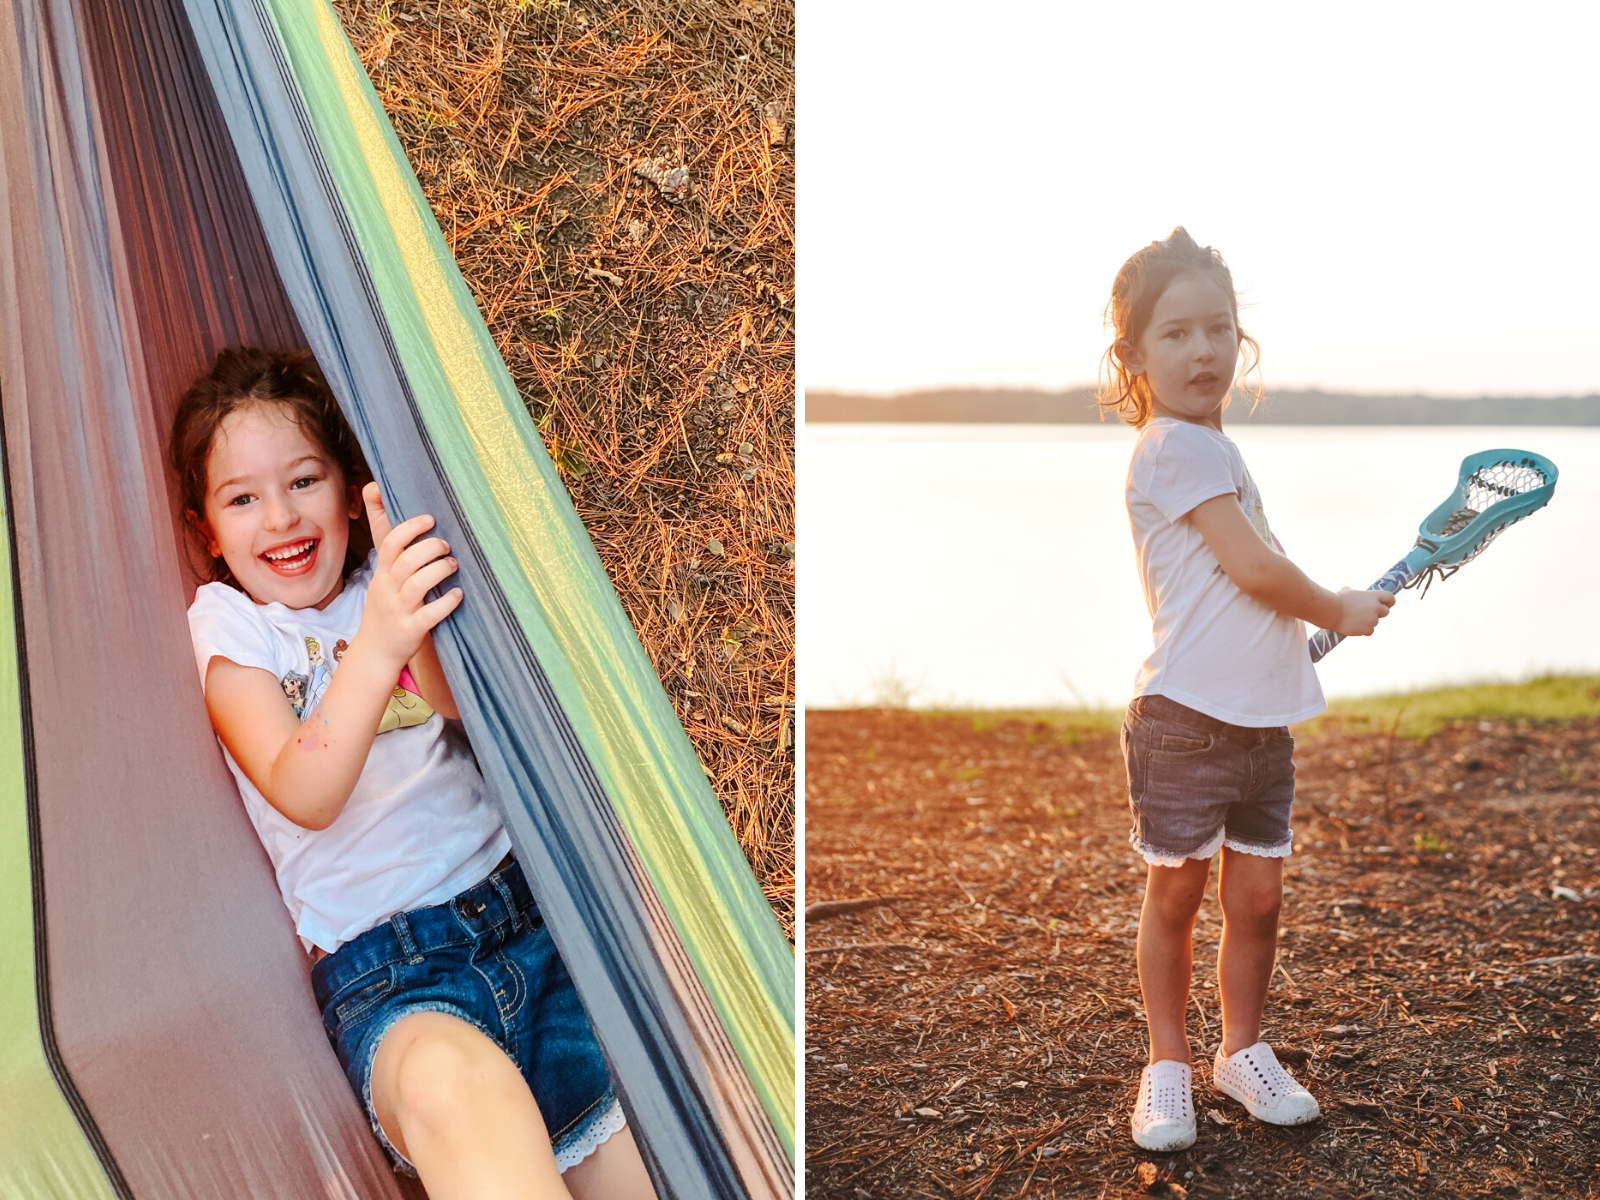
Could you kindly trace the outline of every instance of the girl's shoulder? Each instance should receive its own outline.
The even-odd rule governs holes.
[[[188,611],[191,626],[197,621],[220,620],[262,620],[258,606],[249,596],[229,584],[214,582],[198,586]]]
[[[1214,447],[1218,446],[1237,447],[1231,438],[1210,426],[1169,417],[1153,417],[1139,432],[1138,442],[1160,446],[1169,445]]]
[[[1207,426],[1165,417],[1157,417],[1140,429],[1132,457],[1135,466],[1176,465],[1185,462],[1209,462],[1226,461],[1231,464],[1243,462],[1237,445],[1225,435]]]
[[[1167,418],[1159,418],[1145,426],[1133,453],[1127,478],[1127,498],[1130,510],[1147,504],[1154,507],[1168,522],[1175,522],[1202,500],[1240,488],[1244,476],[1243,461],[1232,441],[1211,428]]]
[[[262,610],[247,594],[225,583],[209,583],[198,588],[188,611],[188,623],[201,677],[204,682],[211,657],[219,655],[242,665],[261,667],[279,674],[282,640]]]

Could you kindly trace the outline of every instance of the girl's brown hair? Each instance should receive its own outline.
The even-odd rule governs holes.
[[[1215,248],[1199,246],[1181,225],[1164,240],[1151,243],[1131,256],[1118,271],[1104,317],[1114,337],[1102,360],[1101,380],[1096,397],[1102,413],[1115,412],[1127,424],[1140,429],[1151,420],[1153,397],[1147,378],[1134,375],[1116,352],[1119,344],[1136,345],[1148,328],[1157,301],[1172,283],[1184,277],[1201,277],[1215,282],[1229,299],[1235,326],[1245,351],[1235,383],[1258,402],[1264,397],[1259,380],[1260,346],[1240,325],[1238,300],[1229,268]],[[1250,372],[1258,373],[1254,385],[1243,382]]]
[[[304,432],[341,470],[346,484],[361,485],[371,477],[361,450],[311,354],[243,347],[221,350],[211,370],[192,384],[179,401],[168,446],[168,462],[178,481],[185,528],[206,566],[199,572],[209,580],[239,586],[223,558],[210,556],[198,523],[204,519],[209,453],[218,428],[231,413],[260,404],[281,404]],[[364,560],[371,545],[365,522],[352,522],[344,569],[346,576]]]

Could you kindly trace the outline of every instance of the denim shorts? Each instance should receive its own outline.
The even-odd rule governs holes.
[[[1151,865],[1180,866],[1185,859],[1209,859],[1222,847],[1264,857],[1287,857],[1294,839],[1289,822],[1294,792],[1293,738],[1286,727],[1249,727],[1226,724],[1161,695],[1145,695],[1132,700],[1121,732],[1134,824],[1129,840]]]
[[[311,974],[314,993],[327,1034],[379,1140],[401,1172],[415,1176],[415,1167],[394,1149],[378,1123],[371,1096],[372,1067],[382,1037],[402,1018],[419,1011],[447,1012],[486,1033],[519,1067],[533,1094],[551,1136],[559,1168],[574,1166],[625,1124],[623,1115],[586,1013],[533,900],[520,867],[513,861],[446,903],[397,914],[316,963]]]

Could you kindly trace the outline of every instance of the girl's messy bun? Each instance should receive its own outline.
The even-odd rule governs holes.
[[[1238,385],[1257,401],[1263,398],[1259,380],[1254,385],[1242,383],[1244,375],[1259,371],[1260,345],[1240,327],[1238,300],[1229,268],[1215,248],[1200,246],[1181,225],[1164,240],[1154,241],[1130,257],[1118,272],[1104,317],[1113,333],[1112,342],[1102,359],[1101,380],[1096,399],[1103,413],[1114,412],[1127,424],[1141,429],[1151,418],[1153,398],[1146,378],[1132,374],[1116,352],[1119,343],[1136,344],[1148,328],[1157,300],[1179,278],[1195,276],[1212,280],[1228,296],[1236,329],[1246,350]]]

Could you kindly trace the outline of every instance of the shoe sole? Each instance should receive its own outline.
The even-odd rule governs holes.
[[[1281,1126],[1289,1126],[1309,1123],[1320,1118],[1320,1106],[1314,1108],[1307,1114],[1291,1117],[1287,1119],[1277,1115],[1275,1110],[1265,1110],[1257,1111],[1244,1096],[1234,1091],[1225,1084],[1214,1079],[1214,1085],[1218,1091],[1244,1106],[1252,1117],[1263,1122]]]
[[[1159,1140],[1138,1132],[1132,1132],[1132,1139],[1140,1148],[1155,1152],[1164,1152],[1185,1149],[1193,1145],[1197,1137],[1197,1129],[1191,1129],[1168,1140]]]

